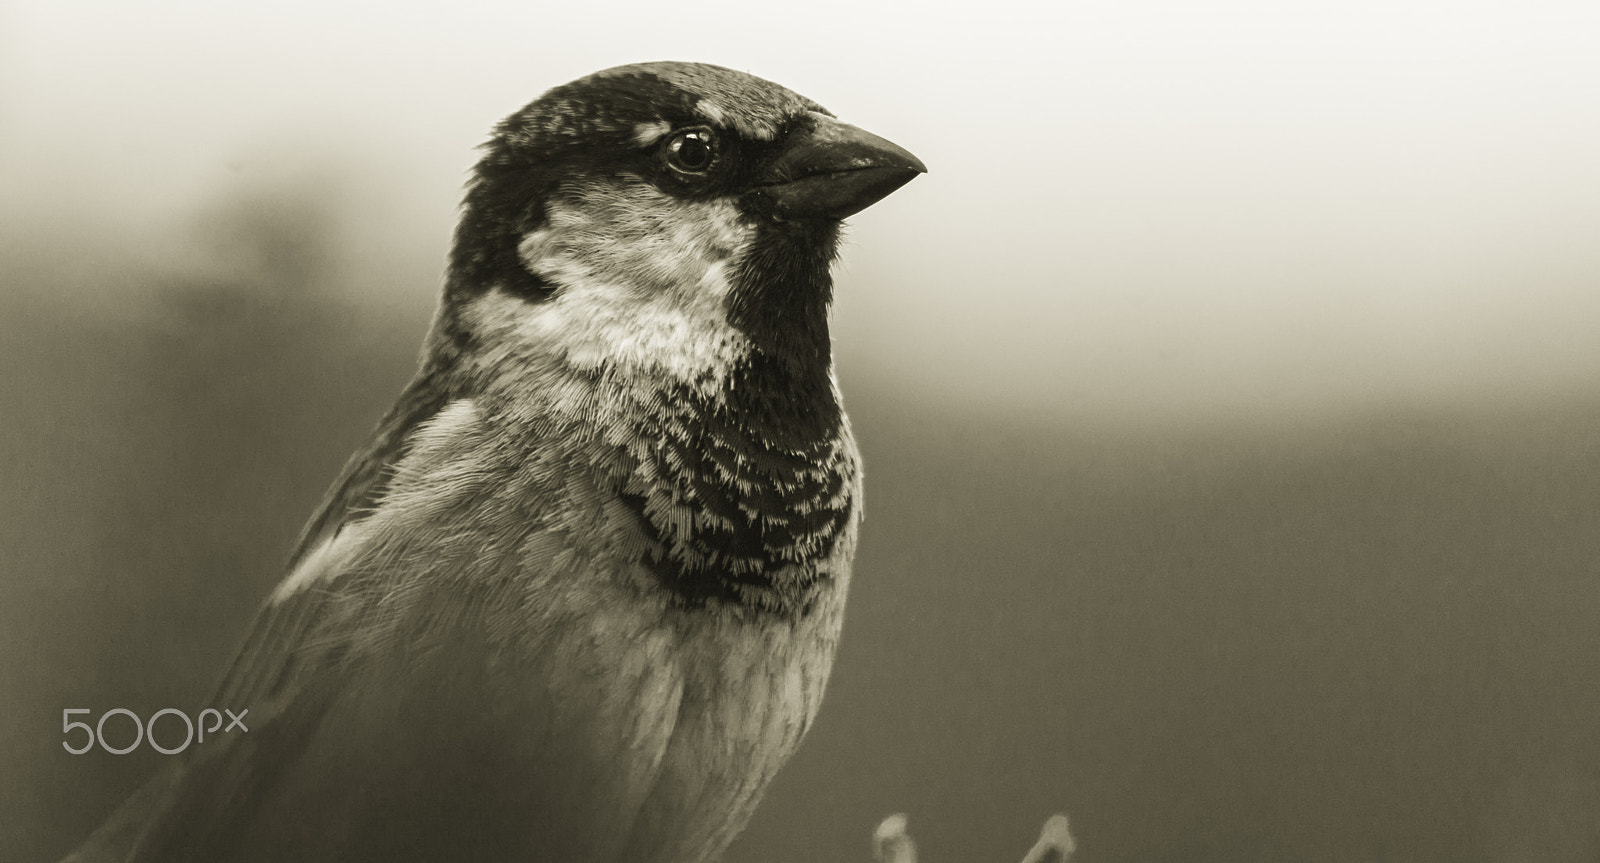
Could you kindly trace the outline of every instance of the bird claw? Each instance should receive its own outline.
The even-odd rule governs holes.
[[[916,847],[908,832],[908,819],[904,813],[896,813],[882,820],[874,831],[873,842],[874,856],[877,863],[916,863]],[[1024,857],[1022,863],[1067,863],[1076,845],[1070,832],[1068,818],[1062,814],[1056,814],[1046,820],[1037,841]]]

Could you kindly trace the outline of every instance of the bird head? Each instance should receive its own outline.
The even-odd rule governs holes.
[[[926,169],[909,151],[837,119],[820,105],[774,83],[726,68],[696,63],[660,62],[615,67],[555,88],[498,124],[468,185],[435,345],[441,351],[497,345],[502,362],[526,362],[531,355],[578,370],[615,370],[721,387],[735,368],[771,367],[799,380],[827,373],[830,361],[826,318],[840,221],[885,197]]]

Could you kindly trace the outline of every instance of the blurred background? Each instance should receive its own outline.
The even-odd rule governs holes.
[[[844,2],[645,4],[33,2],[0,3],[0,860],[50,861],[81,839],[163,756],[64,753],[63,708],[201,709],[324,488],[409,375],[434,302],[461,184],[489,125],[551,86],[610,65],[654,58],[714,61],[782,82],[922,156],[932,173],[854,219],[836,291],[837,362],[868,465],[869,511],[843,650],[820,722],[729,857],[730,863],[865,861],[877,819],[904,810],[928,863],[1018,861],[1051,811],[1071,814],[1083,861],[1600,861],[1600,99],[1600,6],[1582,2],[1088,3],[883,7]]]

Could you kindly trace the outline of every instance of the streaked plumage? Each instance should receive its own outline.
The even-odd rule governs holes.
[[[700,64],[658,63],[615,68],[554,89],[498,125],[469,186],[442,300],[418,374],[318,511],[214,702],[252,711],[251,733],[202,746],[144,788],[72,860],[202,861],[375,860],[697,861],[719,856],[815,717],[835,651],[861,511],[860,463],[832,372],[827,317],[838,220],[888,195],[923,168],[908,152],[836,121],[812,101],[747,74]]]

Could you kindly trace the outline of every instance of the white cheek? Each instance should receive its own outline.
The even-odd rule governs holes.
[[[688,381],[720,380],[724,371],[748,351],[748,341],[726,321],[734,260],[752,238],[754,229],[744,223],[732,202],[683,202],[636,182],[582,187],[575,198],[549,206],[545,226],[526,235],[517,249],[527,269],[557,288],[551,300],[524,306],[517,330],[521,342],[541,352],[558,354],[569,366],[582,369],[619,368],[654,370]]]
[[[700,297],[716,301],[719,306],[725,307],[724,302],[731,289],[731,283],[726,263],[719,261],[708,268],[703,274],[697,286],[696,294]]]
[[[552,284],[563,285],[591,281],[598,277],[583,255],[573,248],[568,240],[574,232],[562,229],[573,227],[569,224],[548,227],[529,233],[518,246],[518,251],[526,270]],[[561,212],[552,213],[552,221],[564,217]]]
[[[518,253],[531,272],[538,274],[554,254],[556,244],[553,231],[549,227],[531,232],[523,238],[518,247]]]

